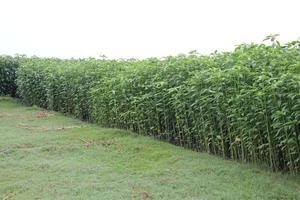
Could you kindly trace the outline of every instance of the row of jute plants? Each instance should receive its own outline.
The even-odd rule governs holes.
[[[0,95],[8,95],[15,96],[16,94],[17,87],[16,84],[16,73],[18,66],[19,68],[19,63],[17,59],[9,56],[0,56]]]
[[[76,116],[78,118],[110,127],[128,129],[138,133],[149,135],[162,140],[191,149],[207,152],[231,159],[267,165],[274,170],[285,170],[295,173],[300,172],[300,43],[297,41],[282,45],[273,40],[272,45],[256,44],[243,44],[237,47],[233,52],[221,53],[216,52],[208,56],[202,56],[195,53],[160,59],[133,60],[77,59],[70,60],[31,58],[22,59],[17,75],[18,94],[23,102],[30,105],[34,104],[45,108]]]

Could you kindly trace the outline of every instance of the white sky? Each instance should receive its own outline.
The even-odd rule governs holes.
[[[300,0],[0,0],[0,54],[6,54],[13,55],[17,53],[21,54],[51,57],[97,57],[104,54],[110,58],[131,58],[160,57],[182,53],[187,53],[192,50],[196,50],[200,53],[206,54],[217,50],[221,51],[233,49],[235,45],[245,42],[261,42],[266,35],[278,33],[282,42],[297,40],[300,36]]]

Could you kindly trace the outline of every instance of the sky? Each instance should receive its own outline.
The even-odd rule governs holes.
[[[19,54],[34,55],[44,57],[76,58],[81,57],[99,57],[103,54],[109,58],[137,58],[162,57],[184,53],[194,50],[201,54],[208,54],[216,50],[221,51],[232,51],[236,45],[243,43],[260,42],[269,34],[280,34],[279,40],[284,43],[290,41],[300,39],[300,0],[25,0],[0,0],[0,54],[12,55]]]

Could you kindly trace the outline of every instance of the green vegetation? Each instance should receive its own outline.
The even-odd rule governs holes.
[[[143,60],[108,60],[86,59],[74,60],[46,59],[34,58],[22,59],[17,78],[18,93],[24,103],[34,105],[68,114],[90,122],[95,122],[104,126],[120,128],[151,136],[181,146],[218,155],[226,158],[267,165],[275,171],[280,170],[296,173],[300,172],[300,42],[296,41],[281,45],[275,38],[270,36],[271,45],[257,44],[243,44],[237,47],[234,52],[216,53],[206,56],[201,56],[194,53],[161,59],[154,58]]]
[[[14,58],[7,56],[0,56],[0,95],[8,95],[15,96],[17,87],[16,84],[16,71],[19,65],[19,63],[16,58]]]
[[[15,100],[8,98],[0,98],[0,199],[98,199],[133,199],[137,200],[158,199],[171,200],[192,199],[199,200],[203,199],[236,200],[245,199],[249,200],[253,199],[257,200],[280,199],[291,200],[300,198],[300,182],[298,177],[276,173],[247,164],[243,164],[226,160],[204,153],[194,152],[124,130],[100,128],[95,125],[83,122],[52,111],[48,111],[35,107],[24,107]]]

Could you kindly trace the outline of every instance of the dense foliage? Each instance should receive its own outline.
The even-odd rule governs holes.
[[[292,172],[300,172],[300,43],[297,41],[282,45],[271,37],[272,45],[256,44],[244,44],[237,47],[234,52],[220,53],[215,53],[208,56],[202,56],[192,53],[186,56],[168,57],[163,59],[129,60],[103,60],[91,59],[69,60],[31,58],[23,62],[18,72],[18,93],[24,102],[72,115],[82,119],[108,126],[129,129],[142,134],[146,134],[185,147],[208,152],[232,159],[256,163],[263,163],[268,165],[274,170],[288,170]]]
[[[15,84],[16,78],[16,71],[19,65],[19,64],[16,58],[14,58],[7,56],[0,56],[0,95],[8,95],[15,96],[16,92],[16,82]]]

